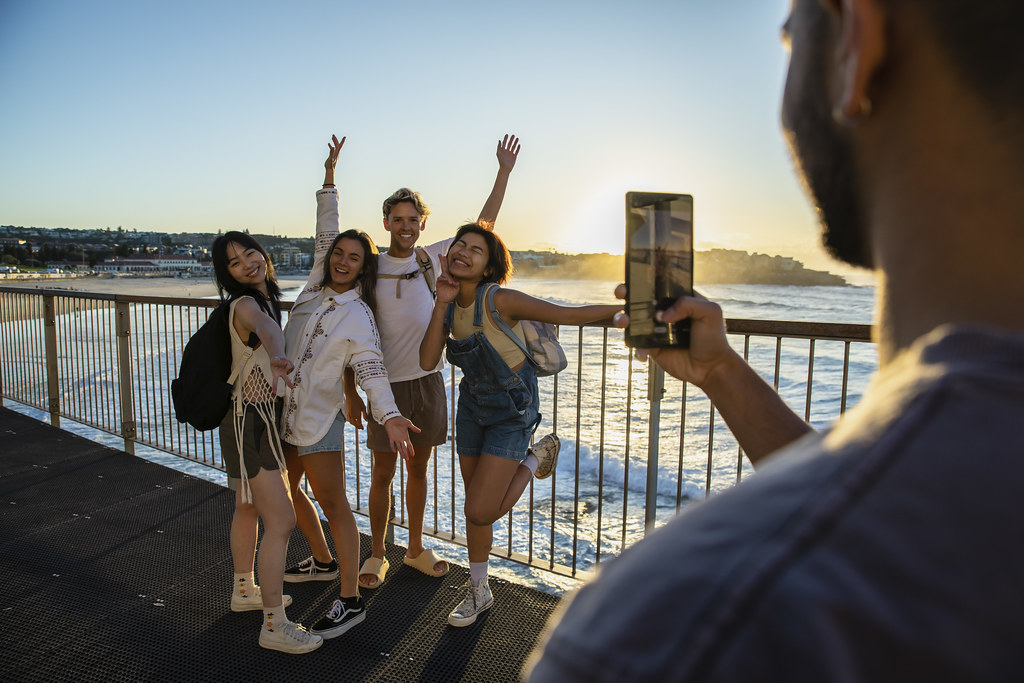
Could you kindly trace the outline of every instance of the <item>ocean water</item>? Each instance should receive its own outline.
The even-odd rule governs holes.
[[[668,377],[660,401],[649,401],[647,366],[630,358],[619,330],[564,328],[560,335],[570,366],[556,377],[540,379],[542,422],[537,436],[554,430],[561,438],[562,448],[555,476],[528,489],[511,515],[495,524],[495,546],[570,566],[576,549],[575,568],[585,571],[615,555],[643,535],[648,471],[656,454],[657,523],[666,522],[691,503],[729,487],[752,472],[727,428],[700,390]],[[795,410],[818,428],[828,427],[840,414],[844,343],[818,341],[814,348],[813,378],[808,399],[809,341],[787,339],[777,348],[775,339],[752,337],[746,352],[752,364]],[[726,318],[741,318],[854,323],[872,322],[874,289],[863,287],[799,287],[742,285],[710,285],[698,289],[722,306]],[[449,444],[439,447],[430,475],[440,496],[435,507],[433,490],[429,493],[426,526],[464,536],[462,484],[453,450]],[[514,280],[509,286],[562,304],[613,303],[615,282],[527,278]],[[141,435],[170,420],[169,382],[174,371],[137,376],[135,394],[148,408],[136,417]],[[346,481],[352,505],[365,506],[370,463],[363,432],[346,431]],[[846,407],[856,404],[878,362],[872,344],[851,344]],[[496,575],[557,592],[575,583],[516,563],[494,561]],[[137,453],[225,485],[222,472],[139,445]],[[83,383],[113,387],[99,352],[94,373],[85,368],[61,399],[67,404]],[[118,437],[65,421],[62,425],[114,447],[122,446]],[[173,351],[155,361],[155,366],[176,368],[180,347],[164,343]],[[467,559],[463,549],[434,541],[445,555],[463,564]],[[445,368],[450,406],[456,398],[459,372]],[[164,319],[166,339],[171,339],[182,322],[174,316]],[[744,354],[744,339],[731,336],[735,349]],[[108,308],[89,313],[99,318],[113,314]],[[301,287],[285,290],[285,299],[293,299]],[[365,518],[357,515],[362,531],[369,532]],[[88,351],[89,340],[78,341],[80,350]],[[401,490],[396,476],[395,495],[400,502]]]
[[[558,376],[557,400],[552,378],[540,380],[542,410],[548,408],[538,434],[555,430],[563,440],[554,499],[558,544],[569,549],[575,542],[578,566],[589,568],[599,555],[603,561],[643,535],[645,498],[651,454],[657,454],[657,523],[668,521],[689,504],[730,487],[753,472],[728,429],[700,390],[668,377],[656,413],[647,397],[647,365],[631,360],[620,330],[570,329],[560,335],[570,366]],[[816,428],[825,428],[841,415],[845,343],[816,341],[810,395],[808,399],[809,340],[787,339],[777,348],[775,338],[751,337],[747,351],[750,362],[799,415],[804,415]],[[699,288],[702,294],[721,305],[725,317],[820,322],[872,323],[874,307],[873,288],[733,285],[710,285]],[[612,303],[615,282],[524,279],[509,284],[532,295],[567,304]],[[878,363],[873,344],[850,344],[846,407],[855,406]],[[736,351],[744,353],[743,337],[729,337]],[[535,492],[534,503],[547,504],[551,494]],[[649,430],[650,419],[657,419],[658,429]],[[558,559],[569,562],[568,552]],[[574,497],[580,502],[571,510]]]

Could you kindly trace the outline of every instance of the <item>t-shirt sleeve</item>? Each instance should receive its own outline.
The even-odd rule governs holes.
[[[435,269],[435,276],[441,274],[440,262],[440,258],[446,255],[455,238],[449,238],[429,245],[423,248],[431,259]]]

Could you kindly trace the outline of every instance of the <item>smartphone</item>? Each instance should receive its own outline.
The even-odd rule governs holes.
[[[690,321],[685,320],[669,324],[656,321],[655,313],[666,309],[680,297],[693,294],[693,199],[691,195],[670,193],[627,192],[625,198],[626,209],[625,282],[627,287],[626,310],[630,318],[625,335],[626,346],[643,348],[666,347],[689,347]]]

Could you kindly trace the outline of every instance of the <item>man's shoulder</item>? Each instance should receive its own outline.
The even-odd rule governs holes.
[[[455,237],[450,237],[424,246],[420,246],[423,250],[431,256],[436,258],[447,252]]]

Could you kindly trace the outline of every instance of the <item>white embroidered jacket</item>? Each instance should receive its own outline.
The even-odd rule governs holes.
[[[294,388],[286,390],[281,433],[282,440],[297,446],[313,445],[323,437],[345,405],[343,375],[345,367],[352,366],[358,384],[366,392],[376,421],[380,424],[399,415],[383,363],[378,329],[370,309],[358,296],[358,288],[338,295],[322,288],[323,264],[327,250],[338,233],[338,209],[337,192],[333,187],[317,191],[318,213],[314,260],[309,279],[292,308],[286,329],[287,353],[295,368],[292,375]]]

